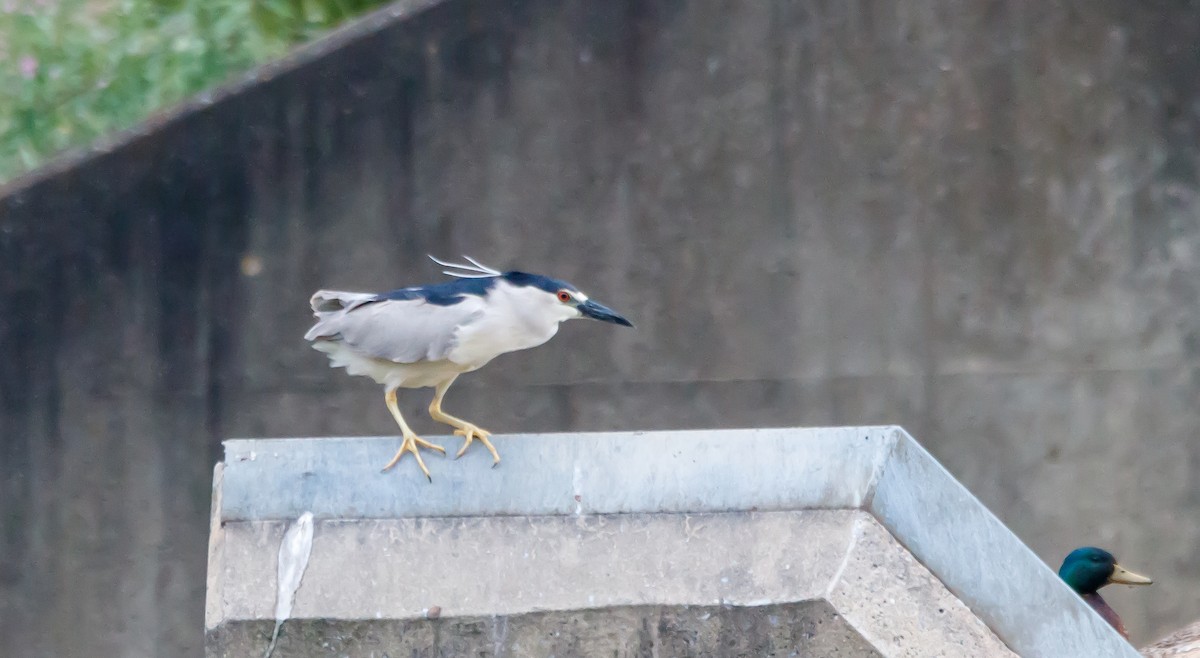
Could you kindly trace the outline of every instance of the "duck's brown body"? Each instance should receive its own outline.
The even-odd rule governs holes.
[[[1082,594],[1081,597],[1106,621],[1125,638],[1128,640],[1128,634],[1119,616],[1098,593],[1092,593]]]

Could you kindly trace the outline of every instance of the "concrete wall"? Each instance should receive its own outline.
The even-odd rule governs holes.
[[[333,371],[299,339],[308,325],[307,297],[317,286],[378,289],[438,278],[423,254],[459,254],[561,276],[632,317],[637,331],[576,323],[538,351],[504,357],[454,387],[446,408],[500,432],[902,423],[1049,563],[1079,544],[1102,544],[1159,581],[1153,588],[1109,596],[1139,642],[1196,617],[1200,531],[1200,358],[1200,232],[1197,191],[1200,5],[1166,1],[686,2],[675,0],[448,0],[405,22],[381,15],[210,105],[202,102],[118,146],[7,188],[0,206],[0,634],[12,655],[200,655],[209,482],[221,437],[393,433],[378,387]],[[404,410],[419,418],[428,395],[405,395]]]
[[[694,606],[642,606],[594,610],[541,612],[511,617],[490,616],[429,621],[362,621],[299,620],[288,623],[273,654],[282,658],[321,658],[332,655],[350,658],[366,658],[386,654],[440,657],[491,655],[522,656],[763,656],[786,655],[819,656],[823,658],[882,658],[871,646],[824,601],[750,607]],[[273,621],[236,623],[213,634],[207,655],[216,658],[241,658],[259,653],[263,636],[271,637]]]

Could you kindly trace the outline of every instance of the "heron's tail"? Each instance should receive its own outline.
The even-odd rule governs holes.
[[[318,338],[327,337],[336,333],[334,326],[337,320],[347,312],[377,297],[372,293],[367,293],[321,290],[314,293],[310,300],[310,305],[317,320],[313,327],[306,333],[305,339],[310,341]]]
[[[366,302],[376,298],[376,294],[325,290],[319,290],[310,298],[310,306],[318,318],[327,313],[347,311]]]

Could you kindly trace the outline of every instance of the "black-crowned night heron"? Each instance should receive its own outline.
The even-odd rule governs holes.
[[[562,321],[583,317],[633,327],[628,320],[591,299],[566,281],[518,271],[501,272],[485,266],[466,256],[471,265],[447,263],[429,256],[457,280],[438,284],[404,288],[381,294],[319,290],[309,300],[317,321],[304,338],[330,357],[331,367],[345,367],[349,374],[370,377],[385,387],[385,401],[403,435],[402,446],[383,470],[391,469],[407,451],[412,453],[427,478],[431,477],[418,451],[418,445],[445,453],[442,447],[423,440],[410,429],[397,407],[396,388],[434,387],[435,393],[428,410],[433,420],[453,426],[465,440],[456,457],[460,457],[476,438],[484,443],[497,465],[501,459],[489,439],[489,431],[443,412],[441,406],[446,391],[460,374],[478,369],[501,354],[536,347],[554,337]]]

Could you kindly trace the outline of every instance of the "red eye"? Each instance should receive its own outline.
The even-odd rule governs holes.
[[[560,302],[567,303],[571,301],[572,299],[571,295],[565,290],[561,290],[557,293],[557,297]]]

